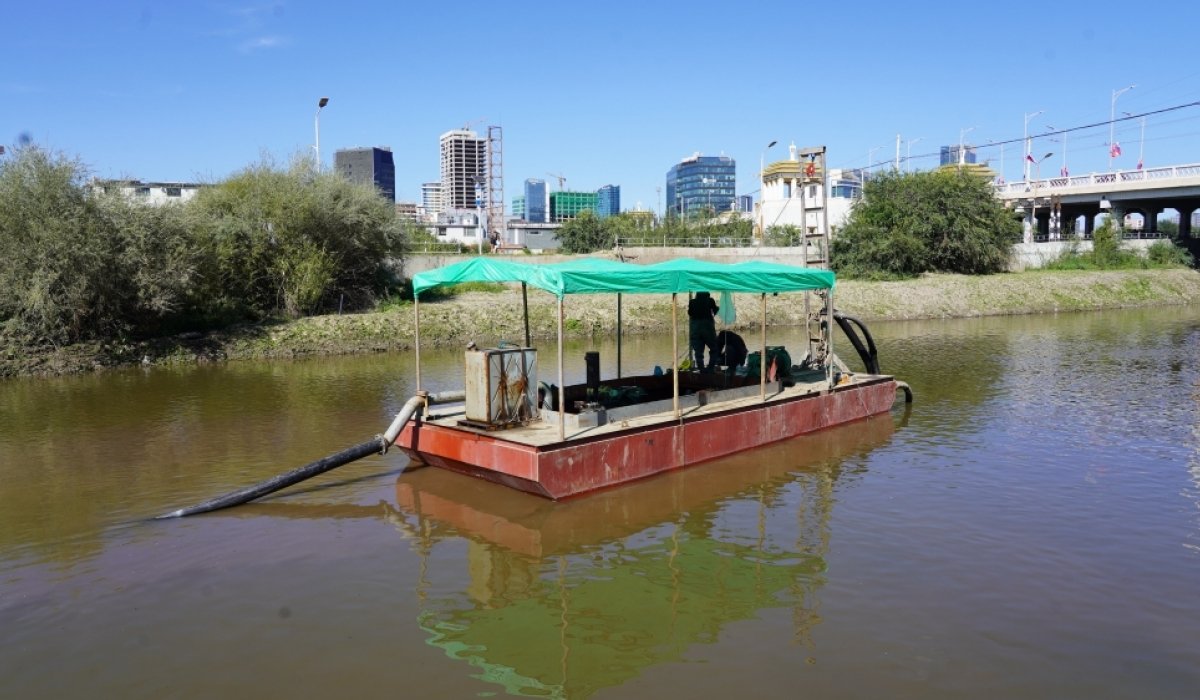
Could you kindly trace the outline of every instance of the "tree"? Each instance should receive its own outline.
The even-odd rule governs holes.
[[[298,157],[287,169],[276,168],[270,161],[256,164],[216,186],[201,191],[189,205],[189,218],[203,252],[203,278],[199,289],[209,316],[263,318],[280,312],[293,317],[313,311],[345,294],[355,303],[368,303],[387,286],[387,258],[400,251],[404,233],[392,207],[369,185],[355,185],[336,173],[313,174],[309,161]]]
[[[866,183],[863,200],[852,211],[849,221],[833,241],[832,266],[842,275],[863,277],[906,277],[928,272],[952,272],[970,274],[987,274],[1006,270],[1013,244],[1020,240],[1020,223],[994,196],[989,181],[972,174],[946,168],[938,171],[911,173],[887,173],[874,177]]]
[[[149,332],[184,307],[192,270],[192,252],[179,207],[167,206],[152,211],[125,199],[121,194],[88,185],[89,173],[79,160],[32,145],[18,148],[0,164],[0,278],[0,319],[6,319],[5,331],[31,342],[71,343],[83,340]]]
[[[589,210],[584,210],[574,219],[565,222],[559,230],[558,236],[563,253],[590,253],[595,251],[612,247],[613,243],[613,238],[602,220]]]

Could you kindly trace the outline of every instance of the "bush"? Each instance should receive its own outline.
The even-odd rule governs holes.
[[[915,173],[886,173],[867,180],[863,200],[852,211],[848,222],[833,241],[832,262],[838,273],[852,277],[911,277],[927,272],[951,272],[969,274],[985,274],[1003,271],[1007,268],[1013,244],[1020,240],[1020,223],[996,199],[987,180],[977,175],[952,169]]]

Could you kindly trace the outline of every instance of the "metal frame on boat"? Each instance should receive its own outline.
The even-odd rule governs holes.
[[[395,444],[416,461],[484,478],[557,500],[738,452],[889,410],[900,387],[911,397],[906,385],[885,374],[850,373],[832,352],[833,272],[758,261],[728,265],[683,258],[648,266],[593,258],[548,265],[529,264],[493,258],[475,258],[413,276],[417,394],[421,394],[420,297],[431,289],[469,282],[521,283],[525,305],[525,347],[512,350],[531,354],[527,299],[529,286],[557,296],[557,385],[552,396],[541,395],[533,408],[528,405],[536,377],[509,375],[515,365],[502,363],[480,370],[489,360],[467,362],[475,379],[464,380],[469,390],[486,394],[471,407],[419,411],[394,437]],[[678,294],[703,291],[759,294],[761,329],[758,379],[730,372],[714,374],[681,373],[679,366]],[[565,298],[573,294],[616,294],[618,314],[617,377],[600,381],[597,371],[587,384],[566,386],[564,363]],[[671,294],[673,360],[669,376],[620,377],[621,299],[624,294]],[[808,345],[802,362],[794,368],[771,367],[766,336],[767,295],[803,291],[807,313]],[[516,397],[513,409],[489,412],[494,395]],[[631,390],[636,398],[607,404],[598,397],[618,395]],[[838,321],[862,355],[864,346],[845,322]],[[877,372],[873,358],[863,357],[867,367]],[[532,362],[523,355],[519,365],[524,368]]]

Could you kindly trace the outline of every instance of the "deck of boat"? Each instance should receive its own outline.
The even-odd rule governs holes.
[[[702,390],[680,396],[680,420],[687,422],[691,420],[768,406],[828,392],[828,383],[822,372],[808,372],[797,376],[794,386],[784,387],[778,382],[768,383],[764,402],[758,383],[732,388]],[[543,410],[541,421],[500,429],[488,429],[464,422],[464,407],[460,405],[439,406],[420,421],[425,423],[538,448],[560,444],[558,411]],[[580,414],[568,411],[565,442],[595,438],[672,423],[677,421],[671,400],[657,400],[642,405],[610,410],[610,422],[600,425],[580,424]],[[834,392],[845,392],[861,386],[892,380],[891,375],[845,374]]]

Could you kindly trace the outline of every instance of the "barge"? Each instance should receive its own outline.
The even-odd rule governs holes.
[[[862,322],[835,312],[833,304],[835,277],[832,271],[756,261],[728,265],[680,258],[649,266],[594,258],[542,266],[482,256],[413,276],[417,390],[422,397],[420,362],[420,296],[436,288],[470,282],[519,283],[525,309],[525,343],[521,346],[466,349],[462,406],[421,406],[410,419],[395,423],[384,437],[416,462],[478,477],[553,499],[563,499],[726,456],[889,411],[900,389],[911,402],[908,385],[880,372],[874,343]],[[730,363],[710,372],[688,371],[678,346],[680,296],[701,292],[758,295],[760,322],[758,345],[744,366]],[[617,307],[617,377],[601,378],[598,357],[587,357],[587,382],[567,386],[565,380],[563,341],[566,299],[578,294],[615,294]],[[621,302],[626,294],[670,294],[673,361],[667,372],[638,376],[621,376]],[[767,344],[767,297],[783,292],[804,294],[808,343],[796,365],[785,350]],[[558,307],[556,384],[540,380],[537,351],[530,342],[527,297],[530,287],[555,295]],[[843,329],[868,371],[852,372],[833,352],[833,324]]]

